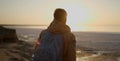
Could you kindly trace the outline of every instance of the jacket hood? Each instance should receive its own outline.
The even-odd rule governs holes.
[[[68,32],[71,32],[70,27],[67,25],[59,21],[55,21],[55,19],[49,26],[47,30],[51,32],[56,34]]]

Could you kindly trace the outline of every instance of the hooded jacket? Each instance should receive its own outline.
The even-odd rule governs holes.
[[[70,27],[65,24],[61,22],[58,22],[54,20],[45,31],[44,29],[39,36],[39,41],[40,39],[46,30],[54,34],[62,34],[63,36],[63,53],[62,51],[63,55],[63,60],[61,61],[76,61],[76,42],[75,37],[71,32]]]

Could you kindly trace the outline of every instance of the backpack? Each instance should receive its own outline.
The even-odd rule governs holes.
[[[62,47],[63,43],[62,42],[63,38],[62,34],[54,34],[48,31],[47,30],[41,38],[41,43],[37,48],[35,52],[33,60],[36,61],[62,61]]]

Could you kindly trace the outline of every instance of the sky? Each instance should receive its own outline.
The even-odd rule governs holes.
[[[55,9],[58,8],[62,8],[66,10],[68,14],[67,20],[67,24],[71,27],[73,31],[95,31],[112,32],[120,32],[120,0],[0,0],[0,24],[17,25],[47,25],[47,26],[52,22],[53,18],[53,14]]]

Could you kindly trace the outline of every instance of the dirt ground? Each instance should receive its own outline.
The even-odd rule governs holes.
[[[10,43],[6,43],[0,44],[0,61],[32,61],[33,47],[33,45],[31,45],[25,42],[21,41],[21,42]]]

